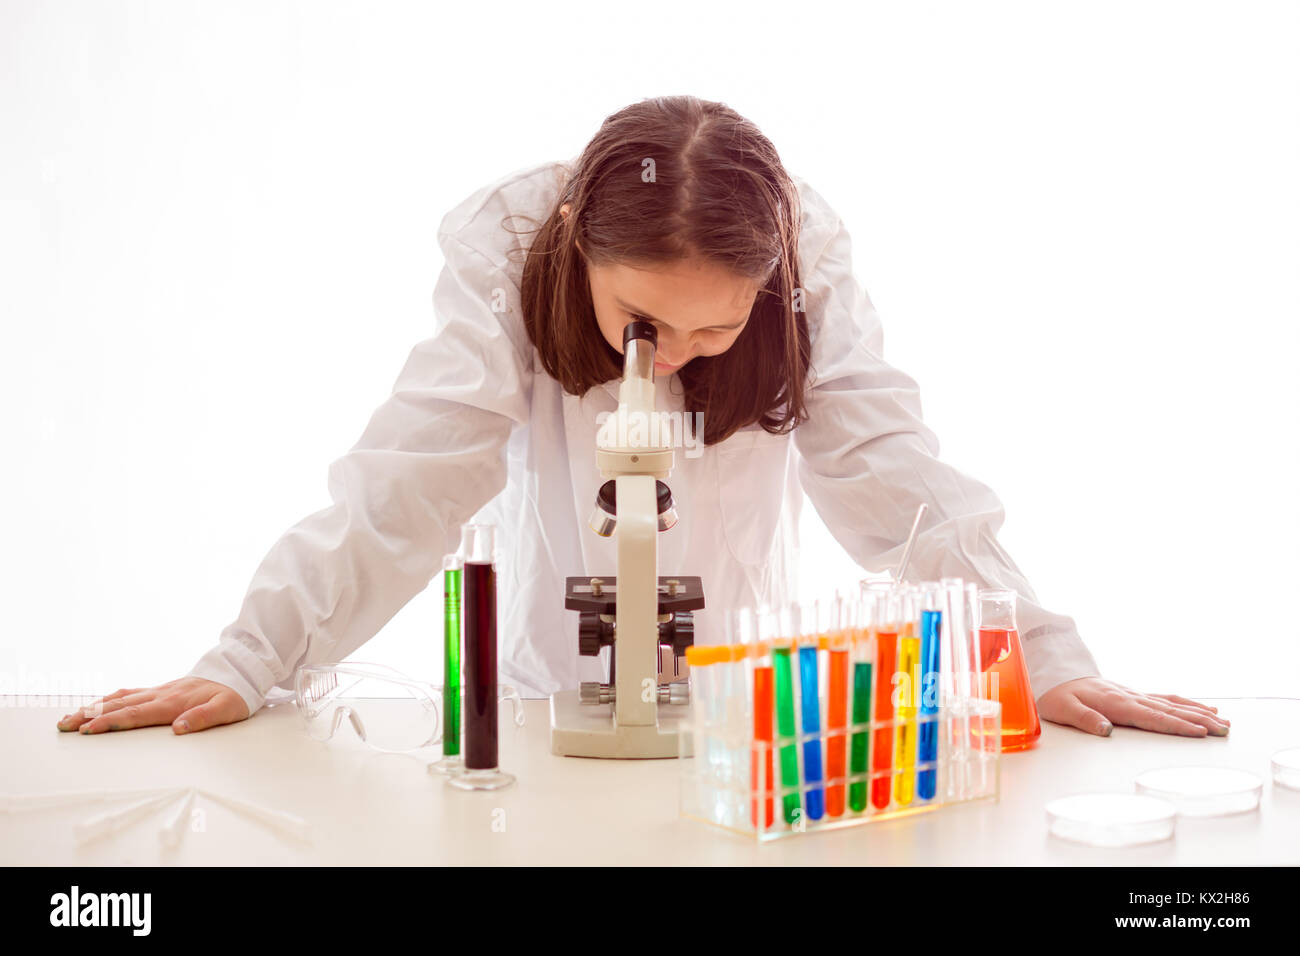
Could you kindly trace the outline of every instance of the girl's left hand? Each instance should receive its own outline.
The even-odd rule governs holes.
[[[1096,735],[1109,736],[1114,725],[1129,726],[1154,732],[1192,737],[1227,736],[1230,722],[1217,716],[1217,708],[1175,695],[1150,695],[1137,692],[1108,680],[1090,677],[1068,681],[1044,693],[1037,701],[1040,718],[1056,723],[1074,727]]]

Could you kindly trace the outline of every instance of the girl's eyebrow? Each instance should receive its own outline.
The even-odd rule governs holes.
[[[616,296],[615,300],[618,305],[626,311],[652,321],[657,322],[661,321],[644,311],[628,304]],[[735,324],[725,326],[714,326],[704,327],[701,331],[713,330],[730,331],[741,327],[746,323],[748,316]]]

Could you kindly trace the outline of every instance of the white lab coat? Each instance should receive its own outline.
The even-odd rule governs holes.
[[[414,347],[387,401],[375,411],[357,444],[328,468],[332,505],[303,519],[274,544],[257,569],[237,618],[189,673],[229,685],[256,711],[274,686],[292,688],[292,672],[301,664],[347,658],[439,574],[443,555],[457,549],[462,524],[477,516],[499,526],[500,679],[532,697],[606,677],[604,662],[577,654],[577,613],[563,610],[564,576],[615,574],[615,542],[592,533],[586,523],[601,480],[594,461],[597,414],[616,410],[617,380],[575,398],[545,372],[524,330],[518,294],[523,257],[507,255],[516,238],[501,225],[541,222],[552,210],[567,163],[548,163],[512,174],[477,191],[444,216],[437,235],[446,262],[434,289],[435,333]],[[669,482],[681,521],[659,537],[660,572],[702,576],[707,608],[696,613],[697,643],[722,642],[722,611],[748,604],[774,603],[797,593],[797,529],[804,492],[847,552],[867,571],[895,566],[919,502],[930,508],[911,560],[909,579],[963,578],[1020,592],[1019,626],[1035,695],[1069,679],[1099,674],[1071,619],[1041,608],[1025,578],[995,539],[1004,511],[992,490],[937,459],[938,441],[922,420],[915,381],[883,361],[881,321],[852,274],[850,239],[838,216],[816,192],[796,178],[804,208],[799,253],[815,376],[807,420],[792,435],[776,436],[751,425],[693,458],[679,448]],[[676,375],[657,381],[658,409],[683,409]]]

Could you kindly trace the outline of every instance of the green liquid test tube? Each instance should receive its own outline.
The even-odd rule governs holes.
[[[871,714],[872,665],[869,661],[854,664],[853,678],[852,725],[869,725]],[[870,732],[863,730],[852,735],[850,751],[850,774],[854,776],[866,774],[868,769]],[[864,812],[868,804],[866,776],[862,780],[853,782],[850,786],[849,800],[851,809],[855,812]]]
[[[790,740],[789,744],[781,747],[780,756],[782,787],[794,789],[783,797],[783,812],[786,823],[793,824],[797,821],[800,809],[798,754],[795,739],[796,732],[791,661],[791,645],[773,647],[773,663],[775,671],[778,737]]]
[[[444,588],[444,639],[443,756],[455,756],[460,754],[461,725],[461,629],[462,561],[458,555],[447,555],[443,562]]]

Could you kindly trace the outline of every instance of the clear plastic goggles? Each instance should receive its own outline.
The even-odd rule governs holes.
[[[309,735],[318,740],[329,740],[345,721],[351,724],[358,737],[374,750],[391,753],[404,753],[441,743],[443,690],[441,686],[409,677],[384,665],[358,662],[305,665],[295,672],[295,704]],[[513,700],[515,726],[524,726],[524,715],[521,700],[515,688],[498,684],[499,701]]]

